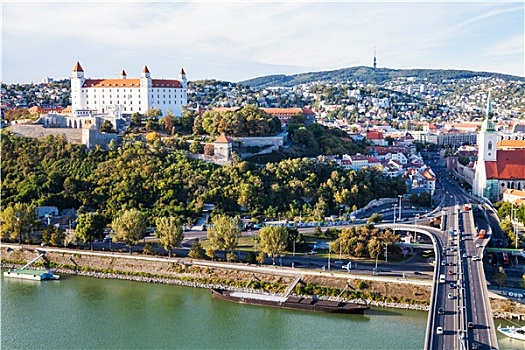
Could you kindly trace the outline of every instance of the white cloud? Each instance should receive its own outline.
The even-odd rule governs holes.
[[[4,2],[2,15],[3,25],[3,77],[8,81],[40,80],[44,76],[64,77],[68,75],[76,60],[82,61],[87,74],[106,76],[124,68],[130,76],[137,75],[144,64],[148,64],[153,75],[170,77],[183,65],[190,79],[215,78],[236,81],[262,75],[336,69],[358,65],[372,65],[373,47],[377,46],[378,66],[396,68],[452,68],[472,65],[474,69],[484,70],[484,58],[488,67],[493,67],[498,55],[490,54],[488,47],[499,50],[506,60],[524,48],[517,43],[523,36],[523,3],[473,3],[339,2],[326,3],[312,2],[121,2],[34,3]],[[505,62],[508,68],[519,66],[519,62]],[[506,73],[523,75],[521,70]],[[508,26],[498,25],[507,20]]]

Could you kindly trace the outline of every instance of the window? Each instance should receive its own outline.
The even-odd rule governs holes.
[[[489,141],[488,144],[488,150],[492,150],[492,141]]]

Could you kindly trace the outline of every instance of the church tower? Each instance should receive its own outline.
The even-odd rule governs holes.
[[[492,106],[490,97],[490,93],[489,93],[487,105],[486,118],[483,122],[481,128],[478,138],[478,162],[485,161],[497,161],[497,144],[499,136],[496,130],[494,122],[491,121],[492,115]]]

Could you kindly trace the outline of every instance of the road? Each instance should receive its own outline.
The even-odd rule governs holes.
[[[481,256],[487,239],[482,240],[477,238],[472,210],[464,210],[464,204],[471,203],[472,199],[453,183],[444,178],[443,184],[448,196],[443,204],[443,212],[446,217],[444,231],[436,237],[439,248],[439,271],[436,276],[434,301],[429,314],[429,327],[427,337],[426,349],[471,349],[477,345],[481,349],[497,349],[497,341],[491,312],[482,260],[476,258]],[[445,283],[438,283],[439,275],[445,275]],[[443,334],[437,334],[437,327],[443,327]],[[453,237],[448,233],[451,228],[455,231]],[[473,329],[467,326],[472,321]],[[443,310],[442,314],[438,313],[439,308]]]

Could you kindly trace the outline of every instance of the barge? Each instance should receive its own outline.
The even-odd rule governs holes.
[[[15,278],[33,280],[56,280],[60,279],[60,276],[54,275],[52,271],[31,270],[27,269],[11,269],[4,272],[4,277],[8,277]]]
[[[237,292],[213,288],[215,289],[211,289],[212,296],[221,299],[238,303],[276,307],[290,309],[329,313],[352,314],[364,314],[365,310],[371,309],[368,305],[353,303],[326,300],[322,300],[306,297],[300,297],[294,296],[286,297],[264,294],[260,294],[244,292]]]
[[[55,275],[52,270],[48,268],[46,263],[46,270],[37,270],[29,269],[27,268],[37,260],[45,257],[46,252],[38,249],[36,251],[39,255],[35,258],[22,267],[17,269],[10,269],[4,272],[4,277],[41,281],[42,280],[59,280],[61,276]]]

